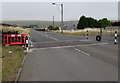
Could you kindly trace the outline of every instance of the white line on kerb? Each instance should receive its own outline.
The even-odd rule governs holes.
[[[76,48],[75,49],[75,50],[80,52],[86,55],[90,56],[91,55],[87,53]]]
[[[21,67],[19,68],[17,76],[14,82],[15,83],[17,83],[18,79],[19,79],[20,75],[21,72],[26,59],[27,55],[23,58],[22,64],[21,62]]]

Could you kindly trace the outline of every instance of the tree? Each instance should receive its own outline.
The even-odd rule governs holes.
[[[83,29],[87,27],[94,28],[92,27],[99,28],[105,28],[107,26],[111,26],[113,24],[106,18],[101,19],[98,21],[95,19],[90,17],[86,18],[85,16],[81,16],[81,17],[77,25],[77,29]]]
[[[99,28],[99,20],[98,22],[95,18],[94,20],[95,24],[94,26],[95,28]]]
[[[112,22],[108,21],[107,26],[112,26]]]
[[[88,24],[85,16],[81,16],[81,17],[77,25],[77,29],[83,29],[89,26],[88,25]]]
[[[95,20],[92,18],[90,17],[85,19],[87,19],[87,22],[88,26],[87,27],[93,28],[95,25]]]
[[[104,19],[99,20],[99,24],[100,28],[105,28],[107,26],[111,26],[113,24],[106,18],[102,18]]]

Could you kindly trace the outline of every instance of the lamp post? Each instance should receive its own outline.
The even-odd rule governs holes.
[[[63,33],[63,4],[61,4],[51,3],[54,5],[60,5],[61,7],[61,12],[60,10],[61,16],[61,33]]]

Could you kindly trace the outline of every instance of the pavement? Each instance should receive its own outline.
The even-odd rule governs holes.
[[[32,45],[30,53],[29,51],[28,53],[22,70],[19,79],[19,81],[118,81],[118,45],[113,45],[114,37],[103,37],[102,41],[98,42],[99,41],[96,41],[94,36],[90,36],[89,39],[86,39],[85,36],[66,35],[50,32],[40,32],[33,30],[31,30],[32,38],[31,37]]]

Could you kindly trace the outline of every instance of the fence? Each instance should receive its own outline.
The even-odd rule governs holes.
[[[98,29],[99,28],[94,28],[90,30],[89,31],[89,35],[92,36],[100,35],[105,36],[114,36],[116,30],[117,31],[119,35],[120,33],[119,34],[120,30],[119,28],[120,28],[120,27],[106,27],[104,30],[104,28]],[[87,33],[87,32],[86,31],[86,33]]]
[[[28,39],[28,34],[6,34],[2,36],[2,41],[3,45],[15,45],[26,44],[28,42],[26,42]]]

